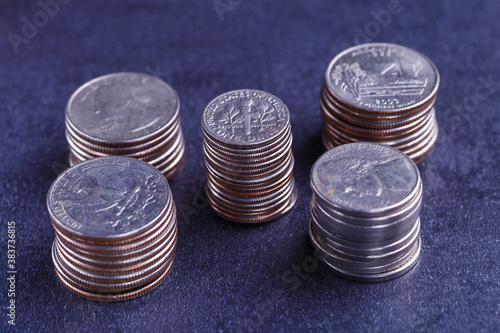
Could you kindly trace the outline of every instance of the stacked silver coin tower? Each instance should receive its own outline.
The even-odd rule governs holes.
[[[180,107],[178,95],[171,87],[158,78],[144,74],[136,73],[118,73],[99,77],[85,84],[74,92],[67,104],[65,113],[66,125],[66,136],[70,152],[70,165],[93,158],[111,155],[118,155],[132,157],[149,163],[158,169],[169,179],[178,171],[182,163],[185,147],[180,121]]]
[[[430,153],[437,139],[438,129],[434,109],[439,82],[439,74],[434,64],[425,56],[409,48],[392,44],[377,43],[360,45],[346,50],[333,59],[326,70],[320,101],[324,127],[322,137],[324,146],[328,149],[347,143],[367,141],[382,143],[396,148],[408,155],[416,162],[420,161]]]
[[[297,191],[293,175],[294,160],[291,149],[292,139],[289,111],[280,99],[268,93],[256,90],[239,90],[223,94],[211,101],[204,110],[202,117],[202,126],[204,138],[204,149],[207,174],[206,192],[211,206],[218,214],[232,221],[253,223],[274,220],[289,212],[297,200]]]
[[[317,252],[329,268],[339,275],[355,280],[373,282],[388,280],[402,275],[414,266],[420,254],[420,225],[419,214],[422,201],[422,184],[416,164],[403,153],[391,147],[374,143],[353,143],[337,147],[323,154],[315,163],[311,172],[311,186],[314,194],[311,203],[310,237]]]
[[[86,298],[99,301],[119,301],[133,298],[148,292],[159,285],[168,275],[173,265],[177,234],[176,211],[168,183],[163,175],[149,164],[127,157],[110,156],[87,160],[68,169],[57,178],[49,190],[47,200],[48,210],[56,235],[52,251],[52,256],[57,276],[64,286],[74,293]]]

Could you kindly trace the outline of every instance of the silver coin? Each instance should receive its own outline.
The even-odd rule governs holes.
[[[320,100],[320,105],[324,115],[324,119],[328,120],[331,113],[334,119],[338,119],[343,122],[354,126],[358,126],[362,128],[377,129],[384,133],[387,130],[399,128],[404,128],[410,125],[416,126],[419,120],[429,113],[434,106],[434,103],[429,103],[429,105],[417,112],[411,112],[410,115],[400,116],[394,120],[392,116],[386,117],[379,116],[377,117],[368,117],[356,112],[342,108],[337,104],[323,94],[322,93]]]
[[[396,211],[382,216],[377,216],[363,217],[355,216],[343,213],[330,207],[319,199],[314,193],[311,202],[311,211],[315,210],[318,207],[327,214],[327,221],[331,218],[339,220],[350,225],[368,227],[387,226],[402,220],[411,216],[418,216],[421,207],[422,199],[422,184],[420,180],[419,183],[418,189],[411,201],[409,201],[407,205]]]
[[[365,226],[354,225],[333,217],[317,205],[311,212],[312,217],[317,221],[328,221],[328,223],[317,222],[322,224],[325,229],[329,232],[338,236],[345,240],[364,243],[383,242],[394,241],[406,235],[412,228],[418,218],[419,208],[412,212],[414,213],[399,220],[385,225]]]
[[[149,259],[149,261],[139,262],[139,264],[135,266],[131,266],[123,268],[94,269],[92,266],[88,266],[78,262],[73,258],[64,253],[61,247],[57,246],[56,250],[61,266],[67,271],[81,279],[92,282],[102,283],[106,284],[111,283],[118,283],[135,281],[157,270],[162,265],[170,259],[170,255],[172,254],[176,239],[175,237],[173,241],[154,257]]]
[[[383,43],[372,43],[359,45],[348,49],[336,56],[331,62],[326,70],[325,79],[328,88],[336,98],[349,106],[369,111],[380,111],[394,113],[421,106],[436,94],[439,84],[439,75],[435,66],[427,57],[416,51],[400,45]]]
[[[276,97],[266,92],[250,89],[244,89],[233,91],[220,95],[209,103],[204,110],[202,116],[202,126],[205,132],[213,139],[224,145],[233,146],[259,146],[270,142],[275,139],[286,130],[289,123],[290,117],[288,109],[282,101]]]
[[[405,112],[401,112],[393,114],[389,113],[369,113],[360,110],[347,107],[333,97],[328,89],[324,85],[320,94],[320,102],[322,102],[324,106],[329,106],[343,112],[341,114],[347,115],[363,123],[364,122],[374,124],[378,123],[379,120],[387,122],[397,122],[403,119],[417,116],[424,111],[434,106],[436,101],[436,96],[432,97],[424,104],[420,107],[415,109],[410,109]]]
[[[163,273],[172,262],[173,253],[169,259],[158,268],[151,272],[147,275],[130,281],[114,283],[112,281],[101,283],[103,282],[94,282],[90,279],[79,277],[66,268],[62,262],[60,255],[58,254],[57,247],[54,247],[53,256],[54,265],[59,274],[63,275],[73,286],[86,291],[99,293],[120,292],[124,292],[141,287],[148,284]]]
[[[116,245],[103,243],[96,244],[77,241],[63,234],[57,229],[55,229],[58,242],[68,252],[74,253],[73,257],[87,260],[97,265],[100,262],[110,263],[111,262],[123,262],[133,258],[136,258],[152,252],[158,247],[160,243],[170,236],[176,230],[177,226],[175,215],[170,215],[161,222],[161,227],[156,230],[152,233],[138,239],[132,238],[129,243]],[[174,214],[176,213],[174,209]]]
[[[418,238],[407,244],[402,248],[398,249],[395,254],[391,254],[374,257],[353,257],[340,252],[327,250],[323,242],[320,238],[317,238],[318,246],[317,250],[323,260],[334,266],[355,274],[370,274],[386,272],[398,266],[407,259],[407,257],[411,255],[412,250],[415,248]]]
[[[179,100],[176,91],[157,77],[139,73],[116,73],[97,78],[83,85],[70,98],[66,107],[66,118],[68,123],[77,134],[91,142],[113,146],[127,146],[150,140],[164,132],[176,119],[179,113]]]
[[[346,253],[353,255],[365,256],[380,255],[387,253],[395,252],[416,237],[419,236],[420,228],[420,220],[417,221],[410,232],[406,235],[397,240],[385,242],[375,242],[369,243],[353,242],[340,238],[326,230],[322,226],[322,224],[318,223],[315,219],[311,218],[310,222],[312,227],[318,236],[323,242],[327,246]]]
[[[318,197],[332,206],[347,213],[361,216],[365,215],[374,216],[378,214],[385,214],[398,209],[409,200],[414,192],[418,190],[419,171],[414,163],[405,155],[394,148],[374,143],[351,143],[332,149],[322,155],[315,163],[311,171],[311,187]]]
[[[117,292],[95,293],[80,289],[76,284],[60,273],[60,269],[54,261],[56,275],[62,284],[69,290],[79,296],[96,301],[107,302],[112,302],[128,300],[141,296],[151,291],[160,285],[166,278],[172,269],[173,263],[173,257],[170,264],[164,272],[158,277],[146,285],[124,292]]]
[[[310,238],[316,250],[328,267],[338,274],[353,279],[364,281],[380,281],[397,277],[411,268],[416,261],[420,252],[420,242],[419,238],[420,224],[419,214],[422,201],[422,184],[419,173],[414,162],[406,155],[394,148],[376,143],[360,142],[343,145],[329,150],[316,161],[311,171],[311,187],[313,191],[313,197],[311,201]],[[415,150],[421,149],[416,145]]]
[[[247,167],[242,167],[236,164],[231,164],[222,162],[214,158],[208,150],[204,150],[205,156],[205,161],[211,165],[227,175],[239,177],[245,177],[252,178],[264,176],[274,173],[276,170],[280,170],[282,166],[289,164],[292,159],[292,154],[290,150],[284,152],[283,156],[280,156],[270,163],[257,164],[251,169]]]
[[[235,174],[227,175],[211,166],[210,160],[204,159],[206,160],[205,165],[207,170],[207,174],[222,185],[236,188],[244,192],[247,191],[254,191],[272,185],[288,175],[293,174],[294,159],[292,154],[292,158],[288,159],[287,162],[280,166],[280,168],[276,169],[262,177],[247,177]]]
[[[222,163],[231,164],[235,164],[243,168],[255,168],[256,165],[272,163],[290,151],[292,144],[292,140],[290,137],[287,142],[283,144],[277,149],[273,149],[265,155],[250,155],[245,154],[244,158],[240,158],[235,154],[229,154],[220,150],[217,150],[205,142],[204,141],[203,148],[206,150],[218,160]]]
[[[137,158],[144,157],[153,153],[159,150],[163,147],[171,143],[181,130],[180,121],[176,121],[172,128],[162,134],[158,137],[146,143],[129,147],[109,147],[95,144],[87,141],[83,138],[79,137],[68,125],[66,128],[66,137],[69,144],[74,145],[85,151],[94,152],[94,155],[102,156],[113,155],[119,155]]]
[[[288,213],[294,206],[298,198],[298,190],[296,186],[295,186],[291,195],[285,202],[278,206],[274,207],[268,211],[263,212],[259,212],[255,214],[241,214],[237,211],[232,210],[228,211],[218,205],[217,201],[211,200],[210,193],[211,192],[207,191],[207,196],[208,196],[210,205],[215,212],[224,218],[237,222],[246,223],[255,223],[268,222],[276,219]]]
[[[421,247],[421,243],[420,238],[418,238],[414,247],[407,255],[403,261],[398,261],[398,265],[389,270],[376,273],[360,273],[354,272],[350,269],[344,269],[332,264],[327,260],[324,261],[328,268],[332,270],[336,274],[349,279],[366,282],[380,282],[390,280],[400,276],[404,274],[414,267],[420,257]],[[329,258],[329,252],[325,253],[318,240],[314,230],[309,223],[309,230],[310,238],[319,255],[325,259]]]
[[[352,247],[341,244],[331,235],[322,230],[314,220],[311,220],[311,225],[318,237],[317,238],[327,251],[344,258],[354,261],[363,261],[374,262],[382,260],[386,261],[398,259],[412,247],[414,243],[419,236],[420,230],[420,220],[417,221],[413,230],[403,237],[392,244],[381,247],[374,247],[367,249],[359,249],[358,247]]]
[[[256,197],[267,194],[285,185],[293,175],[293,162],[287,166],[287,169],[268,179],[267,180],[257,184],[239,184],[230,182],[226,179],[223,179],[212,173],[207,173],[207,181],[219,189],[225,190],[229,194],[239,197]]]
[[[125,269],[130,270],[130,267],[135,267],[140,264],[147,263],[170,244],[176,232],[176,228],[174,228],[164,236],[158,239],[158,241],[152,244],[145,249],[144,253],[135,253],[132,257],[129,252],[125,258],[113,256],[102,257],[97,259],[91,252],[89,256],[85,256],[68,247],[58,238],[56,238],[58,249],[61,253],[65,254],[65,257],[71,258],[72,262],[76,265],[82,268],[88,268],[94,271],[101,271],[105,272],[108,269]]]
[[[237,156],[243,160],[246,158],[252,158],[264,156],[271,154],[276,150],[282,147],[286,143],[292,139],[291,127],[288,125],[283,133],[278,136],[274,138],[273,142],[263,145],[256,147],[253,146],[249,147],[237,147],[237,148],[222,144],[213,139],[202,129],[204,137],[204,143],[210,146],[224,154],[231,156]]]
[[[247,211],[251,214],[263,211],[268,210],[270,206],[278,205],[289,198],[291,194],[294,190],[296,185],[293,177],[289,182],[284,186],[272,192],[260,197],[257,199],[242,200],[241,197],[229,195],[219,190],[209,182],[207,182],[207,189],[210,193],[210,196],[218,201],[220,206],[228,207],[234,209],[240,213]]]
[[[78,253],[89,258],[93,258],[111,260],[128,258],[139,255],[151,249],[161,239],[162,239],[176,227],[175,209],[169,209],[168,213],[153,227],[142,233],[129,238],[118,241],[88,239],[82,239],[70,234],[66,235],[59,229],[56,223],[52,222],[57,240],[69,248]]]
[[[50,187],[47,199],[47,204],[50,215],[59,228],[79,237],[111,240],[125,238],[129,238],[150,228],[165,214],[171,194],[167,181],[159,171],[148,164],[131,158],[116,156],[110,156],[88,160],[80,163],[62,173]]]

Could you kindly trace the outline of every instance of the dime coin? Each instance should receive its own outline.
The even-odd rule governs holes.
[[[270,221],[279,218],[292,209],[297,199],[297,190],[293,176],[292,136],[289,111],[285,104],[276,97],[263,91],[244,89],[222,94],[210,102],[204,110],[201,121],[204,138],[203,146],[207,173],[207,181],[206,190],[210,205],[216,213],[230,220],[245,223],[253,223]]]

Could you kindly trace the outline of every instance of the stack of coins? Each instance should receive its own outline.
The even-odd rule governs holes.
[[[377,142],[395,147],[406,154],[416,162],[420,161],[430,153],[437,139],[438,129],[434,109],[439,82],[439,75],[436,67],[427,57],[409,48],[392,44],[377,43],[360,45],[346,50],[333,59],[326,70],[320,101],[324,127],[322,135],[323,144],[328,149],[347,143],[367,141]]]
[[[205,163],[207,171],[206,193],[212,208],[220,215],[232,221],[252,223],[269,221],[279,218],[291,210],[297,199],[297,190],[293,175],[294,160],[291,149],[292,139],[289,110],[280,99],[266,92],[246,89],[225,93],[212,100],[205,108],[202,117],[202,125],[204,140]]]
[[[165,178],[159,171],[148,164],[131,158],[115,156],[110,156],[87,160],[70,168],[60,175],[52,185],[48,193],[47,206],[56,235],[52,250],[52,256],[57,276],[64,286],[74,293],[86,298],[99,301],[119,301],[134,298],[150,291],[161,283],[169,273],[173,265],[177,234],[176,211],[169,186]]]
[[[182,163],[185,147],[180,121],[179,100],[176,92],[168,85],[158,78],[144,74],[136,73],[116,73],[97,78],[85,84],[75,91],[69,100],[65,111],[66,125],[66,136],[70,152],[70,165],[92,158],[111,155],[118,155],[132,157],[149,163],[158,169],[169,179],[178,171]]]
[[[404,274],[414,266],[420,254],[420,223],[419,216],[422,200],[422,184],[416,164],[406,155],[391,147],[374,143],[353,143],[337,147],[323,154],[315,163],[311,172],[311,186],[314,194],[311,203],[310,237],[317,252],[329,268],[341,276],[360,281],[374,282],[392,279]]]

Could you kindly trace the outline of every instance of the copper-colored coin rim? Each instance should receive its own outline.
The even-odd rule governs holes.
[[[74,250],[67,246],[56,237],[56,242],[59,249],[67,258],[71,258],[74,264],[82,268],[104,273],[110,269],[119,270],[117,269],[129,270],[133,269],[139,265],[143,265],[154,256],[161,252],[163,248],[170,244],[173,238],[177,233],[177,223],[172,228],[166,231],[165,234],[159,236],[156,241],[142,251],[136,251],[126,252],[124,256],[119,257],[113,256],[109,256],[105,257],[101,256],[96,256],[91,253],[82,254]]]
[[[150,274],[151,273],[164,263],[171,254],[176,245],[177,239],[177,230],[176,230],[166,246],[159,252],[152,257],[145,260],[136,265],[124,268],[111,268],[105,269],[97,267],[84,265],[66,253],[62,249],[56,241],[56,250],[64,269],[81,278],[89,282],[102,283],[118,283],[134,281]]]
[[[57,252],[53,252],[53,256],[54,266],[57,272],[66,278],[67,281],[76,288],[89,292],[99,293],[120,292],[125,292],[132,289],[135,289],[148,284],[162,274],[165,269],[167,269],[173,259],[173,253],[171,256],[161,267],[149,275],[138,279],[139,280],[115,284],[111,283],[94,283],[78,277],[65,269],[61,264]]]
[[[338,108],[329,101],[322,95],[320,98],[320,107],[323,113],[327,112],[331,114],[335,117],[349,124],[363,128],[369,129],[384,130],[396,129],[416,122],[429,113],[434,106],[434,103],[432,103],[424,109],[409,116],[400,118],[400,119],[388,121],[381,117],[376,118],[372,121],[368,121],[364,119],[359,119],[346,111]]]
[[[297,200],[298,196],[297,188],[295,188],[294,191],[290,197],[288,202],[279,209],[273,212],[266,215],[262,215],[258,218],[248,217],[247,215],[243,215],[227,214],[222,211],[215,205],[209,199],[209,203],[215,213],[224,218],[235,222],[252,224],[257,223],[262,223],[272,221],[277,219],[287,214],[294,206]]]
[[[129,154],[146,150],[150,149],[159,145],[170,138],[179,131],[182,131],[180,119],[180,115],[170,128],[169,128],[159,136],[149,141],[136,145],[128,147],[110,147],[106,145],[101,145],[93,143],[88,141],[84,138],[79,136],[72,128],[72,127],[67,124],[65,129],[68,135],[74,140],[88,148],[93,151],[97,151],[104,152],[110,155],[120,155]]]
[[[130,290],[124,293],[113,293],[103,294],[93,293],[78,289],[67,282],[57,271],[55,271],[56,275],[65,288],[66,288],[71,292],[81,297],[95,301],[106,302],[110,302],[123,301],[133,299],[143,295],[151,291],[159,286],[166,278],[169,274],[173,266],[174,259],[173,257],[170,265],[161,276],[159,276],[156,280],[152,281],[147,285],[138,288],[134,290]]]
[[[228,154],[232,154],[244,156],[261,155],[261,154],[265,155],[272,151],[281,147],[284,142],[288,141],[292,134],[290,125],[285,127],[285,131],[278,137],[264,145],[261,145],[257,147],[235,147],[223,145],[218,142],[213,140],[211,136],[202,129],[203,139],[210,145],[223,152],[227,152]]]

